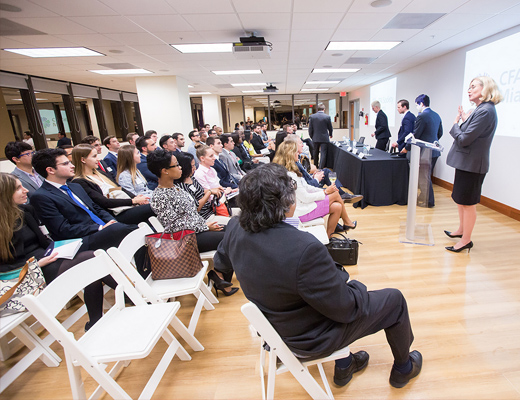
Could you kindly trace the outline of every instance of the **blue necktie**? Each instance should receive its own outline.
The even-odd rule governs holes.
[[[60,188],[65,191],[72,200],[79,206],[88,213],[88,214],[92,220],[94,222],[99,225],[104,226],[105,222],[102,220],[91,211],[74,197],[71,190],[70,189],[67,185],[62,185]]]

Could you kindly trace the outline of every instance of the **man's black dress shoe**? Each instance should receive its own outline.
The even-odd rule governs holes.
[[[353,204],[358,202],[362,200],[364,196],[360,195],[352,194],[346,192],[342,194],[341,197],[343,199],[344,203],[351,203]]]
[[[359,352],[352,354],[352,361],[349,367],[345,368],[340,368],[335,365],[334,382],[337,386],[345,386],[352,378],[353,374],[362,370],[368,365],[369,358],[369,354],[364,351],[359,351]]]
[[[401,388],[405,386],[410,380],[414,378],[420,373],[422,366],[422,356],[420,352],[415,350],[410,352],[409,356],[412,363],[412,370],[407,374],[403,374],[398,371],[392,367],[390,378],[389,380],[391,385],[396,388]]]

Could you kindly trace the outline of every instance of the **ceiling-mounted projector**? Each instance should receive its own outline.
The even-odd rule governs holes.
[[[270,53],[272,45],[271,43],[265,41],[263,37],[258,37],[253,35],[248,37],[241,37],[239,43],[233,43],[232,51],[236,58],[243,59],[263,59],[270,58]]]
[[[278,88],[275,86],[271,84],[269,84],[269,85],[264,88],[263,87],[263,92],[266,93],[276,93],[278,92]]]

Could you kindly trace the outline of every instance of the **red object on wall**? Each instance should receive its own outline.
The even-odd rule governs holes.
[[[368,125],[368,114],[365,114],[365,125],[369,126]]]
[[[346,97],[346,92],[340,92],[340,97]]]

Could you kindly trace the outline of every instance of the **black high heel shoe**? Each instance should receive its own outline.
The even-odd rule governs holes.
[[[210,270],[207,275],[209,280],[213,281],[213,286],[217,289],[223,290],[224,288],[232,286],[233,284],[220,278],[217,273],[213,270]]]
[[[215,286],[216,297],[218,298],[218,292],[219,290],[222,291],[225,296],[230,296],[236,293],[239,289],[240,288],[235,287],[231,288],[231,290],[230,291],[226,291],[222,289],[220,289]]]
[[[343,228],[345,231],[352,230],[356,229],[357,225],[357,221],[353,221],[354,226],[352,227],[345,224],[344,223]]]
[[[462,238],[462,235],[452,235],[450,231],[444,230],[444,232],[448,237],[453,238]]]
[[[469,243],[461,247],[462,248],[455,249],[454,246],[444,247],[449,251],[458,253],[461,252],[463,250],[468,249],[468,254],[473,246],[473,242],[471,240]]]

